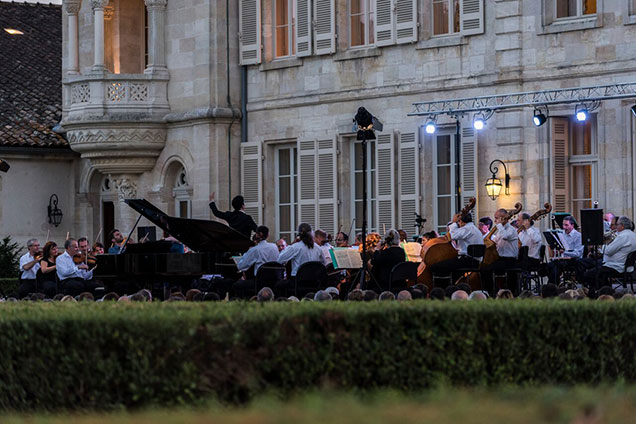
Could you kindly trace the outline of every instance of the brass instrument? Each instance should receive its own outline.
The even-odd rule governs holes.
[[[618,234],[619,233],[615,230],[611,230],[605,233],[604,232],[603,240],[603,244],[606,245],[607,245],[614,241]]]

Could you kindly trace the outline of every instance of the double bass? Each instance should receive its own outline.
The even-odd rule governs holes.
[[[430,291],[433,287],[433,276],[430,267],[440,262],[452,259],[458,256],[457,250],[451,242],[450,231],[446,235],[428,240],[423,246],[420,253],[422,260],[418,267],[417,283],[426,285]],[[476,200],[473,196],[459,213],[466,216],[475,206]]]

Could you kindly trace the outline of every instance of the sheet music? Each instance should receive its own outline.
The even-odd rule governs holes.
[[[357,269],[362,268],[362,259],[360,254],[357,249],[355,250],[348,248],[336,248],[330,248],[330,254],[334,268],[335,269]]]
[[[570,250],[569,244],[565,238],[565,234],[562,232],[558,232],[557,234],[559,242],[560,242],[563,247],[564,250]]]
[[[400,244],[404,250],[406,254],[406,260],[412,262],[422,262],[421,254],[422,244],[415,242],[404,242]]]

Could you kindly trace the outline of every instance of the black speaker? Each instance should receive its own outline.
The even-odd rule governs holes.
[[[599,245],[603,244],[604,227],[603,220],[603,209],[583,209],[580,211],[581,221],[581,226],[582,244],[587,245]]]

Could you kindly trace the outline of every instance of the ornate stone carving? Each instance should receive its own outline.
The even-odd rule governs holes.
[[[79,1],[65,0],[63,3],[63,7],[67,14],[72,15],[77,15],[79,11],[81,6],[81,2]]]
[[[117,193],[120,201],[132,198],[136,198],[137,194],[137,184],[136,179],[130,176],[122,175],[124,176],[118,176],[111,178],[111,182],[112,182]]]
[[[103,10],[108,4],[109,0],[91,0],[91,6],[93,10],[93,11],[98,10]]]
[[[69,142],[72,146],[81,144],[98,143],[125,143],[129,145],[140,144],[161,144],[161,148],[165,143],[166,133],[164,129],[138,129],[122,128],[120,129],[93,129],[69,131],[67,135]]]
[[[107,21],[111,21],[114,16],[115,10],[113,6],[105,6],[104,9],[104,19]]]
[[[114,82],[107,85],[107,91],[106,95],[108,100],[114,102],[121,102],[125,100],[125,87],[123,83],[119,82]]]
[[[148,100],[148,85],[143,83],[129,83],[129,100],[133,102],[144,102]]]

